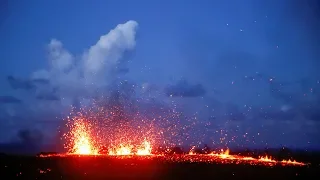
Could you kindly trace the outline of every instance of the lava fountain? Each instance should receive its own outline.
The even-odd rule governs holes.
[[[137,148],[135,153],[134,150],[134,145],[132,145],[129,143],[125,144],[127,145],[121,144],[118,146],[112,147],[109,151],[108,155],[139,155],[137,156],[153,155],[151,154],[152,148],[150,142],[145,139],[142,144],[142,145]]]
[[[152,148],[150,142],[149,142],[146,140],[144,140],[143,145],[140,149],[139,147],[136,154],[139,155],[151,155]]]
[[[100,144],[95,141],[98,137],[92,137],[92,130],[89,122],[84,119],[86,118],[80,118],[74,120],[71,124],[70,132],[66,136],[70,141],[67,147],[69,149],[69,153],[65,155],[99,155],[112,156],[116,158],[122,156],[119,158],[131,158],[132,156],[136,156],[140,158],[159,158],[165,161],[186,162],[195,162],[218,163],[253,164],[258,164],[262,165],[273,166],[279,164],[284,165],[306,165],[305,163],[289,160],[285,160],[279,161],[275,160],[270,156],[260,157],[256,158],[248,156],[235,155],[231,155],[229,149],[225,150],[221,149],[220,152],[212,152],[208,154],[196,154],[194,145],[189,152],[190,153],[179,155],[156,154],[152,157],[152,146],[150,142],[145,138],[143,142],[139,145],[133,144],[128,141],[125,141],[116,145],[112,145],[108,150],[106,154],[100,152],[101,148],[96,145]],[[49,157],[47,156],[41,156],[44,157]]]
[[[83,119],[75,119],[71,127],[70,133],[70,137],[69,137],[72,142],[72,146],[70,147],[66,147],[69,149],[69,153],[71,154],[88,155],[97,155],[98,153],[98,149],[100,148],[95,147],[95,145],[93,139],[90,134],[90,126],[88,122],[87,122]]]
[[[154,142],[153,135],[149,133],[142,136],[137,134],[136,131],[121,127],[125,130],[120,132],[130,132],[128,133],[124,133],[125,138],[119,138],[119,140],[113,141],[118,143],[112,144],[104,151],[106,136],[98,132],[109,132],[105,130],[101,131],[101,127],[95,122],[93,117],[86,118],[81,114],[75,117],[77,118],[68,119],[67,128],[68,126],[68,133],[63,135],[67,141],[64,147],[68,149],[68,153],[64,155],[61,154],[57,156],[74,155],[92,155],[109,156],[113,158],[131,158],[135,156],[134,158],[147,159],[160,159],[165,161],[186,162],[229,163],[241,164],[261,164],[270,166],[279,165],[307,165],[304,163],[291,160],[286,160],[278,161],[269,156],[261,157],[255,157],[236,155],[231,155],[229,149],[225,150],[221,149],[220,152],[213,152],[206,154],[197,154],[194,145],[188,154],[173,154],[159,153],[152,154],[152,146],[150,142]],[[145,136],[144,140],[140,139]],[[47,157],[52,155],[50,155],[41,157]],[[138,128],[140,132],[142,130]]]

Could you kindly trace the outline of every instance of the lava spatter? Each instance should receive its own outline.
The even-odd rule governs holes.
[[[94,139],[91,135],[90,128],[90,124],[83,119],[75,119],[72,124],[70,130],[67,137],[71,139],[69,139],[70,144],[65,145],[68,149],[68,153],[72,154],[87,155],[94,155],[98,154],[99,149],[94,141]]]

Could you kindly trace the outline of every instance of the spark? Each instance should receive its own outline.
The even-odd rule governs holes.
[[[109,149],[109,155],[132,155],[132,145],[126,145],[120,144],[118,147],[114,148],[113,147],[110,151]]]
[[[152,121],[148,121],[139,113],[135,113],[131,117],[132,121],[126,121],[125,117],[121,113],[121,109],[108,110],[99,107],[95,109],[90,108],[77,113],[67,118],[67,132],[64,136],[66,141],[65,146],[67,150],[67,154],[45,155],[40,156],[45,157],[57,156],[61,157],[70,156],[86,156],[90,155],[124,159],[129,158],[156,159],[160,159],[164,161],[185,162],[225,163],[247,164],[260,165],[266,165],[271,166],[279,164],[284,165],[307,165],[293,160],[283,160],[279,161],[274,159],[270,156],[265,156],[256,158],[254,157],[231,154],[229,149],[220,149],[218,152],[206,150],[206,154],[198,154],[194,145],[189,152],[185,154],[179,154],[171,153],[170,147],[174,147],[183,143],[181,141],[175,142],[170,139],[170,137],[176,138],[181,130],[186,131],[195,126],[201,125],[196,116],[189,123],[183,127],[179,126],[179,117],[182,115],[175,111],[170,110],[168,114],[161,114],[157,116],[161,120],[157,125],[157,119],[153,116]],[[221,129],[216,132],[221,134],[220,140],[227,148],[228,138],[230,137],[235,141],[236,137]],[[154,147],[158,145],[157,142],[163,143],[164,147],[168,151],[161,153],[152,151]],[[187,135],[187,138],[194,138],[196,139],[203,138],[203,133],[198,136],[194,133],[188,132],[182,135]],[[170,123],[169,119],[173,119],[178,121]],[[100,117],[106,117],[102,121]],[[246,132],[245,137],[250,136]]]
[[[88,123],[83,119],[76,119],[74,122],[73,126],[71,127],[70,136],[73,146],[69,149],[69,153],[73,154],[86,155],[93,155],[98,154],[98,148],[94,146],[93,140],[90,135]]]
[[[270,156],[264,156],[256,158],[249,156],[243,156],[230,154],[230,150],[228,149],[225,150],[221,149],[220,152],[212,152],[208,154],[198,154],[194,152],[195,148],[196,147],[192,147],[189,153],[185,154],[175,154],[171,155],[167,154],[151,154],[151,151],[146,150],[146,149],[136,153],[132,153],[132,148],[129,146],[120,146],[116,151],[111,154],[99,154],[99,156],[120,159],[132,159],[130,158],[139,159],[160,160],[164,162],[168,161],[177,163],[186,162],[194,163],[199,162],[203,163],[234,164],[245,164],[254,165],[273,166],[277,165],[286,166],[304,166],[308,164],[302,162],[298,162],[294,160],[284,160],[278,161],[274,159]],[[74,154],[58,154],[54,155],[42,155],[39,157],[63,157],[74,156]],[[148,149],[149,145],[145,145],[147,146],[143,147]]]
[[[151,155],[152,148],[150,142],[149,142],[145,140],[143,143],[143,146],[137,150],[137,155]]]

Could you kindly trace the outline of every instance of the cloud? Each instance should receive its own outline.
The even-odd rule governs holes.
[[[49,80],[48,79],[38,78],[25,79],[17,78],[12,76],[8,76],[7,79],[9,83],[10,86],[14,89],[21,89],[30,90],[35,89],[40,85],[46,85],[50,84]]]
[[[46,116],[59,117],[63,114],[69,112],[71,105],[77,104],[81,106],[89,104],[95,99],[103,97],[113,96],[112,92],[116,90],[122,91],[120,95],[130,99],[133,95],[134,91],[130,90],[131,83],[121,84],[118,82],[124,82],[118,77],[129,72],[127,61],[125,54],[135,48],[136,42],[135,38],[138,25],[136,21],[131,20],[116,26],[115,28],[99,38],[97,42],[81,54],[74,55],[64,47],[63,43],[57,39],[52,39],[47,46],[47,57],[49,64],[48,69],[41,69],[34,72],[27,78],[21,78],[10,76],[6,77],[9,84],[14,90],[22,89],[27,91],[12,92],[15,93],[29,93],[22,95],[22,100],[9,96],[0,96],[0,103],[4,104],[24,102],[24,111],[29,117],[30,125],[35,121],[40,122],[46,121]],[[8,110],[16,112],[15,106],[6,106],[1,109],[2,113]],[[19,124],[19,118],[14,118],[6,114],[6,118],[16,122],[12,124]],[[29,126],[25,121],[26,128]],[[58,122],[63,119],[57,119]]]
[[[127,63],[125,58],[123,58],[124,53],[134,48],[136,43],[135,38],[138,23],[134,21],[130,21],[118,25],[108,33],[100,37],[97,43],[84,52],[80,56],[76,56],[64,48],[63,43],[56,39],[52,39],[48,45],[47,48],[49,64],[49,69],[42,69],[32,73],[29,79],[22,79],[9,76],[8,80],[12,88],[17,89],[34,90],[35,96],[37,99],[56,100],[63,98],[68,102],[72,102],[74,98],[84,97],[88,98],[100,96],[105,93],[112,83],[117,80],[117,76],[121,74],[125,74],[130,71],[126,63]]]
[[[178,97],[196,97],[203,96],[206,94],[206,90],[204,88],[202,84],[193,84],[195,85],[189,84],[189,82],[187,80],[183,79],[181,80],[179,80],[176,84],[172,85],[168,85],[164,90],[164,91],[167,96]]]
[[[137,22],[133,21],[129,21],[124,24],[119,24],[115,29],[111,30],[107,35],[101,36],[98,42],[87,51],[83,59],[84,67],[84,74],[86,83],[98,83],[105,78],[104,73],[109,72],[114,72],[117,67],[125,62],[121,61],[124,53],[128,50],[132,50],[135,46],[135,38],[137,26]]]
[[[63,48],[63,43],[55,39],[52,39],[48,46],[49,56],[49,62],[51,62],[51,68],[54,70],[66,73],[70,70],[71,66],[73,65],[74,59],[73,55]]]
[[[159,88],[147,83],[140,85],[134,82],[127,80],[126,73],[129,72],[128,61],[126,54],[134,49],[136,42],[135,37],[138,23],[132,20],[117,26],[108,33],[100,37],[96,44],[95,44],[79,55],[74,55],[64,47],[62,42],[56,39],[52,39],[47,47],[49,65],[49,69],[41,69],[31,74],[30,78],[22,79],[11,77],[11,82],[18,84],[20,89],[31,90],[25,92],[29,95],[23,97],[26,117],[19,115],[19,117],[11,117],[6,112],[6,118],[10,119],[11,124],[7,123],[10,128],[24,130],[17,136],[25,141],[36,138],[29,137],[29,129],[33,129],[35,126],[44,133],[43,138],[51,137],[58,125],[63,125],[62,118],[70,114],[70,106],[76,106],[77,109],[85,107],[90,108],[87,113],[93,113],[90,119],[103,120],[98,122],[104,125],[104,132],[110,132],[110,139],[119,135],[118,130],[125,131],[121,123],[149,123],[144,119],[148,118],[156,126],[164,126],[168,127],[177,122],[170,120],[179,118],[172,110],[171,106],[164,99],[154,98],[154,94]],[[190,85],[188,84],[185,95],[196,95],[200,93],[204,94],[203,86],[199,85]],[[104,108],[103,112],[97,112],[100,110]],[[149,128],[146,132],[152,131]],[[151,107],[153,111],[148,111]],[[158,94],[163,95],[162,91]],[[158,113],[161,115],[154,115]],[[24,129],[28,130],[26,133]]]
[[[46,85],[50,84],[50,81],[47,79],[34,79],[31,81],[35,84],[42,85]]]
[[[40,94],[36,96],[37,99],[42,100],[57,101],[61,99],[57,96],[53,94]]]
[[[13,89],[24,89],[29,90],[35,88],[35,86],[32,82],[32,81],[20,79],[16,78],[12,76],[8,76],[7,79],[10,85]]]
[[[0,96],[0,103],[3,104],[17,103],[21,103],[22,101],[21,100],[16,98],[12,96]]]
[[[49,46],[49,56],[52,62],[52,66],[48,73],[51,80],[55,86],[59,87],[60,91],[64,91],[66,96],[72,93],[77,92],[76,94],[80,95],[97,93],[96,90],[100,89],[104,89],[113,82],[118,74],[124,71],[128,71],[123,58],[122,60],[123,53],[134,48],[135,46],[135,35],[138,24],[134,21],[129,21],[123,24],[119,24],[115,29],[111,30],[108,34],[101,36],[98,42],[92,46],[82,55],[81,59],[76,59],[66,50],[64,50],[62,44],[56,40],[52,41]]]

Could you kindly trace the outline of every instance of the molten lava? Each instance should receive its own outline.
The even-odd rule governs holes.
[[[213,152],[209,154],[205,155],[201,154],[196,154],[194,151],[195,147],[191,147],[193,148],[189,151],[188,155],[184,156],[183,161],[188,161],[195,162],[199,161],[200,162],[213,162],[232,163],[242,163],[257,164],[261,164],[271,166],[278,164],[285,165],[307,165],[304,163],[295,161],[287,160],[278,161],[271,158],[273,157],[269,156],[266,156],[257,158],[245,156],[234,155],[230,155],[230,151],[228,148],[225,152],[222,148],[220,153],[217,153]],[[190,156],[192,157],[194,158],[190,158]],[[211,156],[212,158],[209,157]]]
[[[120,145],[114,148],[111,148],[109,151],[109,155],[131,155],[132,153],[133,146],[131,145],[126,145],[120,144]]]
[[[92,139],[90,136],[89,126],[88,125],[84,120],[80,119],[74,122],[74,124],[71,129],[71,137],[73,141],[73,146],[70,150],[69,148],[69,153],[73,154],[88,155],[94,155],[98,154],[98,148],[95,147],[93,143]]]
[[[134,150],[134,146],[130,144],[125,145],[121,144],[118,146],[114,147],[110,149],[108,154],[111,155],[137,155],[141,156],[146,155],[151,155],[151,152],[152,148],[150,142],[149,142],[146,140],[145,139],[141,146],[138,147],[135,153]]]
[[[149,142],[145,140],[144,139],[143,145],[140,149],[139,147],[136,154],[139,155],[151,155],[151,152],[152,150],[150,142]]]
[[[68,141],[66,148],[68,148],[68,154],[64,155],[59,155],[57,156],[88,155],[93,155],[108,156],[121,159],[126,158],[130,158],[133,156],[143,159],[160,159],[164,161],[185,162],[194,162],[217,163],[224,163],[247,164],[255,164],[271,166],[278,165],[307,165],[300,162],[295,161],[287,160],[278,161],[269,156],[260,157],[256,158],[237,155],[231,155],[229,149],[225,150],[221,149],[218,153],[214,152],[207,154],[197,154],[195,151],[195,147],[193,147],[188,154],[181,154],[183,155],[176,154],[170,155],[160,154],[152,155],[152,146],[150,142],[145,138],[140,145],[130,143],[130,140],[122,141],[123,142],[112,146],[108,148],[106,154],[101,153],[102,148],[100,148],[103,144],[97,142],[98,137],[92,136],[93,132],[90,122],[86,121],[85,118],[79,118],[68,122],[70,122],[70,129],[69,133],[65,135]],[[52,155],[41,156],[43,157],[54,156]]]

